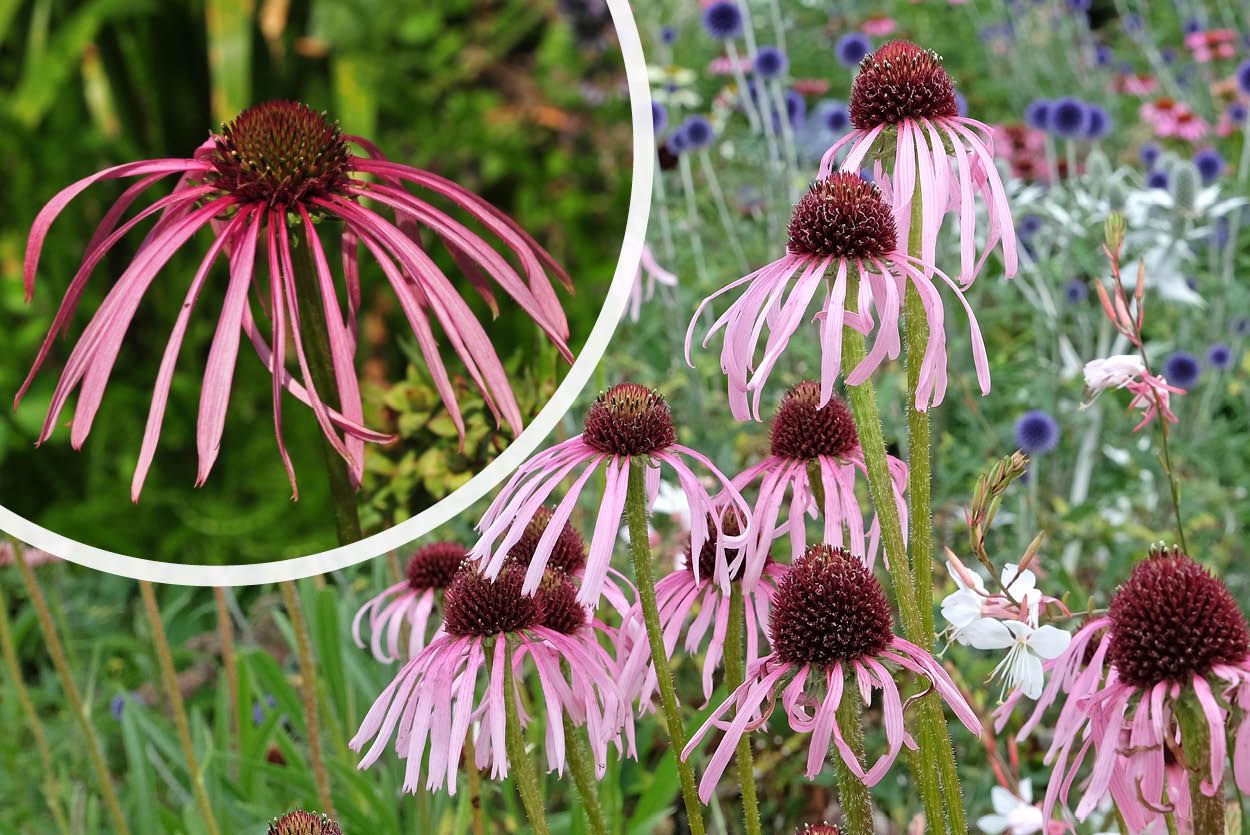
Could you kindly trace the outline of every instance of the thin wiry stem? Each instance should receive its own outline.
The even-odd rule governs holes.
[[[15,544],[14,550],[15,560],[32,603],[49,653],[62,684],[72,714],[78,723],[87,745],[88,755],[96,775],[99,787],[115,829],[121,835],[129,835],[130,830],[113,785],[112,778],[102,752],[102,747],[86,706],[72,676],[64,648],[54,625],[46,599],[20,545]]]
[[[740,583],[732,583],[729,616],[726,632],[724,658],[726,687],[732,694],[745,681],[745,641],[746,617],[745,597]],[[744,822],[748,835],[761,835],[762,831],[754,769],[754,759],[749,734],[743,734],[739,739],[736,751],[736,759],[742,798]]]
[[[242,736],[242,712],[239,707],[239,682],[235,648],[234,628],[225,588],[213,587],[220,654],[227,685],[228,697],[228,720],[233,733],[231,748],[238,744]]]
[[[0,646],[18,702],[35,743],[44,771],[43,789],[46,801],[60,832],[66,835],[70,832],[68,821],[58,799],[58,789],[55,777],[50,750],[44,728],[24,681],[8,614],[8,603],[0,587]],[[14,548],[21,547],[15,544]]]
[[[320,805],[323,813],[336,818],[331,794],[329,778],[324,762],[320,734],[320,722],[317,689],[317,669],[311,646],[311,642],[298,591],[293,580],[280,583],[281,592],[295,638],[300,668],[300,687],[303,700],[310,759]]]
[[[203,773],[199,767],[195,753],[186,711],[171,652],[152,584],[148,581],[140,581],[140,591],[155,646],[162,683],[191,780],[193,793],[205,826],[210,835],[220,833],[204,783]]]
[[[640,601],[663,709],[664,725],[668,733],[677,767],[687,817],[692,835],[705,835],[705,826],[692,768],[680,755],[687,743],[681,719],[681,712],[665,647],[656,598],[654,574],[649,539],[644,464],[642,460],[630,459],[625,509]]]

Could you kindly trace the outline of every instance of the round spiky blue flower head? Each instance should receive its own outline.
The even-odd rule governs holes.
[[[1095,65],[1102,67],[1109,66],[1114,60],[1114,52],[1112,48],[1105,44],[1099,44],[1095,50]]]
[[[776,78],[784,74],[788,68],[788,59],[784,52],[775,46],[761,46],[757,51],[753,63],[755,71],[761,78],[768,79]]]
[[[667,25],[661,28],[660,33],[660,39],[663,44],[670,45],[676,41],[677,37],[677,32],[674,27]]]
[[[1022,238],[1029,238],[1036,234],[1041,228],[1043,224],[1042,218],[1038,215],[1030,213],[1021,217],[1017,227],[1017,233]]]
[[[679,131],[685,138],[687,147],[694,151],[708,147],[712,142],[715,136],[715,132],[707,118],[700,115],[692,115],[685,121]]]
[[[1096,105],[1089,105],[1087,113],[1087,123],[1085,129],[1084,138],[1091,140],[1098,140],[1109,134],[1111,129],[1111,117],[1104,107]]]
[[[1157,161],[1161,153],[1159,145],[1153,142],[1147,142],[1140,147],[1138,154],[1140,161],[1149,168],[1152,168]]]
[[[1147,188],[1162,189],[1167,189],[1169,184],[1169,180],[1167,172],[1161,169],[1157,169],[1149,172],[1145,181]]]
[[[839,134],[847,130],[850,124],[849,117],[849,111],[845,103],[837,100],[827,99],[818,103],[814,110],[814,114],[822,128],[832,133]]]
[[[735,38],[742,34],[744,23],[742,13],[737,4],[728,0],[716,0],[704,9],[702,19],[703,26],[711,37],[721,40],[726,40]]]
[[[1204,184],[1210,184],[1217,179],[1224,168],[1224,160],[1215,148],[1204,148],[1195,153],[1193,162],[1202,178]]]
[[[1077,305],[1084,303],[1088,299],[1089,293],[1089,288],[1085,281],[1079,278],[1073,278],[1068,284],[1065,289],[1065,298],[1070,304]]]
[[[1219,370],[1226,370],[1233,365],[1234,359],[1232,349],[1227,345],[1220,342],[1209,347],[1206,355],[1207,363],[1212,367]]]
[[[667,126],[668,120],[668,112],[666,107],[661,103],[652,101],[653,130],[657,133],[661,132]]]
[[[1089,107],[1079,99],[1072,97],[1064,97],[1054,102],[1050,111],[1049,128],[1057,136],[1063,138],[1079,138],[1086,133],[1089,120]]]
[[[1030,455],[1040,455],[1053,451],[1058,444],[1060,436],[1059,424],[1050,414],[1041,410],[1028,411],[1018,419],[1014,428],[1014,434],[1017,445],[1022,451]]]
[[[1238,125],[1242,125],[1246,121],[1248,111],[1246,105],[1240,102],[1233,102],[1228,107],[1226,113],[1229,120]]]
[[[1167,358],[1164,365],[1164,377],[1169,383],[1184,389],[1189,389],[1197,382],[1201,374],[1201,365],[1196,357],[1188,352],[1176,351]]]
[[[842,65],[849,68],[856,66],[867,56],[872,52],[872,44],[869,37],[860,32],[851,32],[840,37],[835,44],[835,57]]]
[[[1246,95],[1250,95],[1250,59],[1246,59],[1238,67],[1235,74],[1236,81],[1241,92]]]
[[[1045,99],[1037,99],[1029,103],[1026,107],[1024,113],[1025,122],[1031,127],[1038,130],[1049,130],[1052,102]]]

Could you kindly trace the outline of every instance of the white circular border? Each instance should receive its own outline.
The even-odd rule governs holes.
[[[22,517],[0,505],[0,528],[22,541],[74,563],[134,579],[191,586],[241,586],[300,579],[353,565],[404,545],[428,533],[469,508],[521,464],[547,436],[574,403],[604,353],[624,311],[640,262],[650,210],[655,154],[649,81],[639,33],[627,0],[606,0],[616,30],[625,65],[633,123],[633,155],[631,196],[621,252],[605,303],[579,355],[552,397],[522,434],[478,474],[442,501],[399,524],[354,543],[307,556],[250,565],[220,566],[175,564],[117,554],[60,535]]]

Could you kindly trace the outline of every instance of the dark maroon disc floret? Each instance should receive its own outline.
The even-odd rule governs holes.
[[[452,635],[488,637],[525,630],[542,622],[542,608],[538,597],[525,595],[522,591],[526,571],[521,565],[505,565],[493,581],[471,566],[462,568],[444,594],[445,630]]]
[[[297,810],[293,811],[273,820],[268,826],[268,835],[342,835],[342,829],[328,815]]]
[[[633,383],[624,383],[613,386],[598,396],[585,416],[583,439],[594,449],[609,454],[623,456],[647,455],[661,451],[676,442],[675,430],[670,409],[664,397],[655,390]]]
[[[820,544],[809,547],[782,578],[773,599],[770,620],[770,637],[774,651],[781,660],[797,665],[814,664],[826,667],[840,661],[844,662],[879,654],[893,641],[891,608],[879,582],[861,560],[845,549]]]
[[[467,550],[459,543],[445,541],[433,543],[420,547],[412,554],[407,567],[406,574],[409,587],[416,592],[428,589],[444,589],[452,582],[467,557]]]
[[[710,514],[707,518],[708,535],[701,548],[697,560],[699,580],[704,582],[713,580],[716,562],[716,553],[720,535],[716,530],[713,518]],[[728,536],[735,536],[741,533],[741,520],[737,512],[728,512],[721,522],[722,533]],[[696,562],[692,557],[692,541],[687,540],[685,547],[685,567],[693,573]],[[744,559],[739,566],[731,575],[731,581],[740,581],[746,570],[746,563]],[[736,559],[741,549],[736,547],[726,546],[726,559],[730,564]],[[766,562],[772,561],[766,557]]]
[[[904,40],[895,40],[885,44],[863,59],[852,85],[849,108],[851,125],[860,130],[869,130],[880,125],[896,125],[904,120],[955,117],[958,113],[953,81],[943,66],[941,57],[936,53]]]
[[[578,588],[567,575],[558,571],[552,571],[545,574],[538,596],[542,610],[541,625],[560,633],[568,635],[573,634],[587,624],[588,614],[586,608],[577,601]]]
[[[835,395],[824,407],[820,407],[820,384],[815,381],[802,381],[786,392],[772,422],[770,440],[770,450],[773,455],[789,459],[809,460],[822,456],[843,459],[858,446],[858,437],[852,414],[845,402]]]
[[[813,183],[795,206],[789,225],[789,251],[794,254],[854,260],[884,257],[896,248],[897,234],[893,213],[876,186],[855,173],[835,172],[828,177]]]
[[[1161,682],[1188,682],[1195,676],[1206,676],[1215,665],[1240,663],[1250,655],[1250,632],[1245,619],[1225,584],[1177,548],[1154,548],[1148,558],[1135,566],[1128,580],[1117,592],[1110,607],[1111,635],[1108,657],[1122,681],[1139,688],[1149,688]]]
[[[548,569],[554,569],[569,575],[579,575],[585,567],[587,556],[587,546],[580,534],[570,523],[566,522],[557,537],[547,564]],[[550,522],[553,512],[550,508],[542,507],[533,516],[519,539],[509,550],[507,560],[529,567],[539,542]]]

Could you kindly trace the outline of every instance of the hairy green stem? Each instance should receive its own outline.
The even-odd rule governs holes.
[[[916,604],[914,583],[889,470],[880,414],[874,387],[870,379],[859,385],[845,387],[859,437],[868,477],[870,493],[879,522],[894,597],[899,609],[905,635],[914,643],[923,644],[924,625]],[[921,754],[912,759],[917,784],[929,826],[940,832],[947,818],[943,805],[941,783],[936,762],[940,756],[941,740],[946,733],[940,712],[936,715],[941,729],[933,726],[933,712],[922,705],[918,714]],[[858,331],[848,327],[843,330],[843,364],[848,369],[856,367],[866,355],[865,339]],[[847,299],[855,299],[858,294],[858,275],[848,278]]]
[[[505,739],[508,762],[526,814],[535,835],[549,835],[536,768],[527,750],[518,712],[516,687],[514,679],[513,666],[509,659],[504,666]],[[496,640],[507,640],[501,637]]]
[[[16,563],[36,614],[48,651],[59,677],[71,710],[87,744],[87,750],[99,787],[115,829],[119,835],[129,835],[130,830],[116,793],[90,713],[72,676],[64,647],[57,632],[45,597],[27,560],[22,546],[14,542],[14,554]]]
[[[635,458],[630,460],[625,511],[627,519],[631,548],[642,611],[663,708],[664,720],[675,758],[691,835],[705,835],[705,828],[692,767],[682,759],[682,752],[687,744],[671,670],[665,650],[657,605],[647,515],[644,462]]]
[[[848,835],[873,835],[873,814],[871,800],[867,787],[847,766],[840,757],[835,757],[836,773],[843,818],[843,831]],[[862,766],[865,761],[863,732],[861,718],[862,706],[858,688],[853,681],[846,681],[844,685],[843,693],[836,712],[836,719],[843,737]]]
[[[279,584],[285,608],[295,637],[297,654],[300,667],[300,686],[304,709],[310,760],[321,810],[330,817],[336,817],[334,810],[328,773],[326,769],[322,750],[320,720],[317,689],[317,666],[312,650],[311,641],[295,581],[285,581]]]
[[[140,581],[140,589],[145,611],[152,633],[163,685],[190,777],[194,796],[205,826],[210,835],[216,835],[220,832],[205,788],[203,774],[199,767],[195,753],[185,706],[174,665],[171,650],[161,617],[153,585],[148,581]]]
[[[1206,719],[1192,692],[1187,692],[1176,702],[1175,712],[1178,722],[1184,759],[1188,772],[1192,802],[1192,835],[1222,835],[1225,831],[1224,788],[1222,784],[1215,787],[1215,796],[1208,796],[1202,791],[1201,784],[1210,778],[1210,734]]]
[[[591,753],[583,731],[575,726],[566,713],[563,722],[567,760],[591,831],[595,835],[608,835],[608,828],[598,793]]]
[[[725,683],[730,693],[734,692],[745,681],[745,645],[746,611],[744,594],[740,583],[732,583],[729,616],[726,632],[724,655]],[[754,760],[750,736],[744,733],[739,739],[736,751],[736,760],[742,796],[744,822],[748,835],[763,835],[757,797],[757,790],[754,771]]]
[[[338,391],[331,353],[328,327],[312,251],[301,225],[289,231],[292,249],[291,254],[299,315],[300,337],[305,349],[312,383],[322,400],[329,405],[338,400],[332,395]],[[362,539],[356,496],[345,461],[324,437],[322,443],[333,508],[337,537],[342,546]]]
[[[470,796],[470,810],[473,835],[485,835],[484,816],[482,805],[482,779],[476,764],[476,754],[472,731],[466,735],[463,751],[464,766],[468,777]]]
[[[45,799],[60,832],[66,835],[71,831],[58,797],[58,791],[51,754],[44,728],[24,681],[11,625],[8,615],[8,602],[0,588],[0,647],[18,702],[35,743],[44,771],[44,781],[43,788]]]

